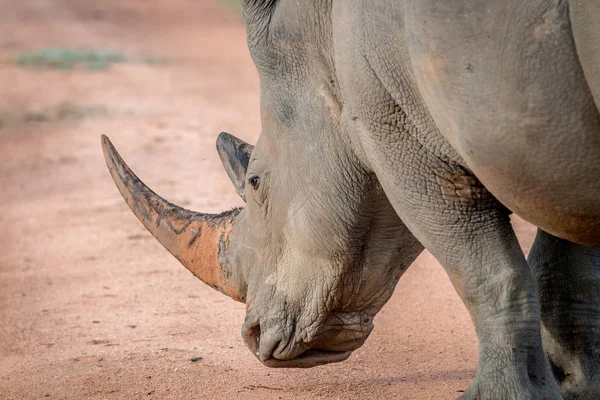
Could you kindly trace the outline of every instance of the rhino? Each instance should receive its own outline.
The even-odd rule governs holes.
[[[575,0],[372,0],[244,0],[243,10],[248,46],[259,75],[262,132],[255,147],[227,133],[219,134],[216,145],[223,164],[245,206],[216,215],[190,211],[163,200],[134,175],[105,136],[101,139],[106,161],[115,183],[132,211],[160,243],[200,280],[247,306],[242,338],[258,360],[268,367],[310,367],[345,360],[366,341],[373,328],[373,318],[389,299],[401,275],[425,248],[442,264],[470,314],[478,336],[479,356],[476,377],[460,399],[600,399],[600,1]],[[529,256],[524,255],[509,220],[512,212],[539,228]]]

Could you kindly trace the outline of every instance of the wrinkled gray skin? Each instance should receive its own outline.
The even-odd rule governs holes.
[[[226,265],[238,271],[248,312],[242,331],[246,343],[264,364],[276,367],[303,367],[343,360],[367,339],[374,317],[392,293],[400,276],[425,246],[442,263],[470,313],[478,334],[480,354],[477,375],[464,399],[600,399],[600,248],[600,116],[595,98],[600,99],[600,5],[598,1],[385,0],[373,1],[349,0],[245,0],[244,9],[249,48],[260,75],[262,134],[254,149],[223,133],[217,146],[229,174],[247,206],[235,218],[226,254]],[[540,228],[528,261],[520,248],[509,221],[512,211]]]

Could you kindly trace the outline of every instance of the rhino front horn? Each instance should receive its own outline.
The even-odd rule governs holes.
[[[107,137],[102,135],[102,144],[105,160],[114,182],[131,210],[156,239],[191,272],[201,280],[215,289],[238,301],[244,302],[245,292],[240,275],[228,265],[225,256],[233,221],[241,209],[235,209],[218,215],[199,213],[182,208],[167,201],[152,191],[130,170]]]

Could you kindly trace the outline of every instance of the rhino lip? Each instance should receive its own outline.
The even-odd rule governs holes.
[[[264,365],[274,368],[309,368],[321,365],[344,361],[351,355],[352,351],[333,351],[314,349],[309,349],[295,358],[288,360],[279,360],[274,358],[270,358],[266,360],[261,360]]]
[[[324,350],[317,347],[308,349],[292,359],[280,359],[273,357],[273,352],[279,344],[279,342],[272,343],[264,350],[268,350],[261,353],[261,338],[260,325],[254,323],[243,326],[242,336],[247,345],[259,361],[266,366],[274,368],[308,368],[343,361],[349,358],[353,351],[362,346],[374,328],[374,323],[370,324],[366,335],[356,338],[336,343],[337,350]]]

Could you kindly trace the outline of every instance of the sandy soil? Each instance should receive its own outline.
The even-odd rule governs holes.
[[[471,321],[440,266],[428,253],[423,254],[402,278],[394,295],[375,320],[376,328],[369,341],[346,362],[307,370],[273,370],[262,366],[245,347],[239,335],[245,307],[228,299],[196,280],[145,231],[123,202],[107,172],[100,147],[100,134],[108,134],[133,169],[154,189],[176,203],[209,213],[241,204],[219,163],[214,144],[217,134],[224,129],[254,143],[259,132],[258,79],[246,48],[244,29],[235,10],[209,0],[104,0],[34,0],[17,2],[0,0],[0,149],[0,225],[0,399],[233,399],[342,398],[454,399],[469,385],[476,367],[477,345]],[[18,51],[46,46],[112,48],[132,56],[155,55],[166,58],[167,64],[124,63],[105,71],[69,70],[34,70],[17,67],[10,59]],[[517,227],[525,246],[530,245],[534,229],[520,222]]]

